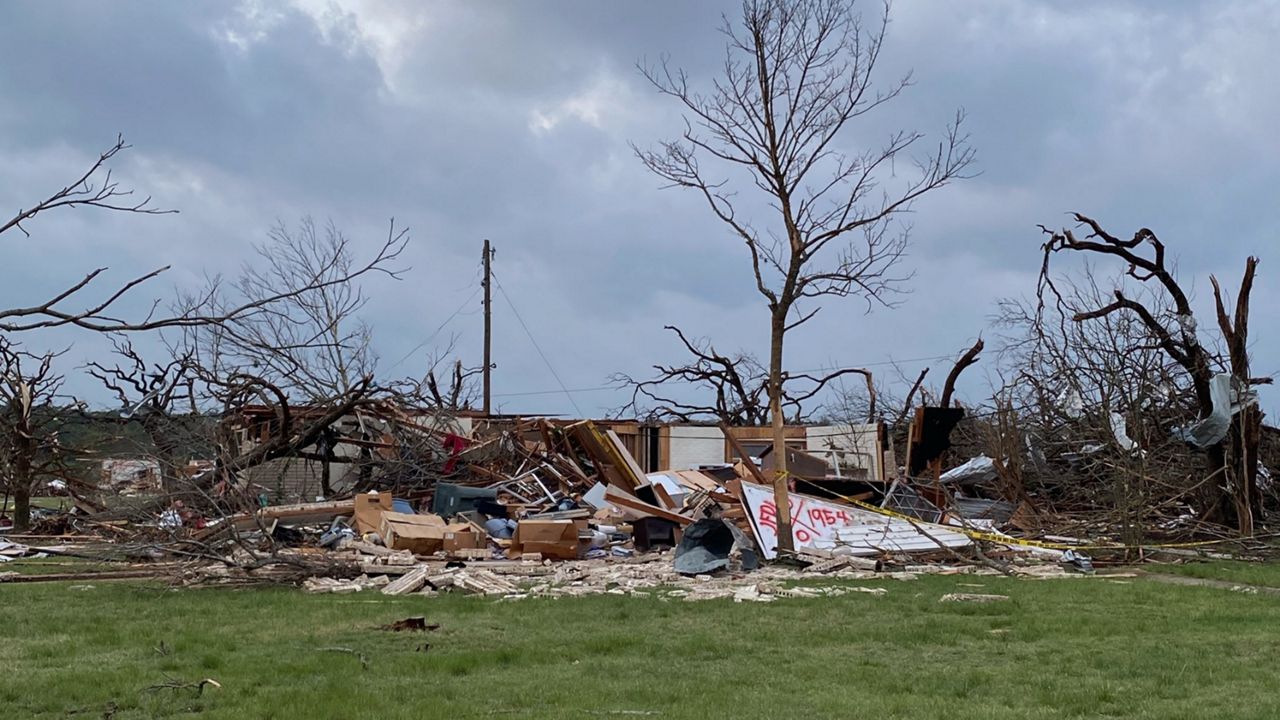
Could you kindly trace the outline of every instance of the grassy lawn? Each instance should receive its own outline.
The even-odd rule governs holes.
[[[134,582],[59,583],[0,585],[0,705],[6,718],[97,718],[115,708],[114,718],[486,718],[490,717],[845,718],[1274,718],[1280,709],[1270,666],[1280,649],[1280,605],[1275,598],[1132,579],[1017,580],[955,576],[869,583],[887,588],[889,594],[735,604],[727,600],[694,603],[611,596],[507,602],[457,596],[389,598],[373,594],[311,596],[291,589],[171,590]],[[443,627],[432,633],[389,633],[376,626],[419,613]],[[1012,600],[984,605],[938,602],[946,592],[1002,593]],[[185,682],[216,678],[222,689],[146,691],[170,679]]]
[[[1153,572],[1224,581],[1264,587],[1280,588],[1280,563],[1272,563],[1237,561],[1215,561],[1211,562],[1199,562],[1176,565],[1146,566],[1147,571]]]
[[[58,497],[51,496],[47,497],[32,497],[29,504],[33,508],[40,508],[57,510],[70,508],[72,501],[69,497]],[[11,497],[0,511],[7,513],[12,511],[14,506],[14,502]]]
[[[5,562],[0,562],[0,572],[14,572],[24,575],[98,572],[108,572],[122,569],[119,564],[89,560],[80,558],[60,556],[53,556],[42,558],[20,558]]]

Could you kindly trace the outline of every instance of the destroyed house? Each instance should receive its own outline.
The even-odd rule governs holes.
[[[357,489],[389,484],[390,478],[377,476],[402,459],[406,444],[422,443],[416,450],[433,456],[437,461],[462,452],[463,448],[517,427],[521,417],[460,410],[449,414],[414,408],[361,408],[338,419],[315,442],[286,457],[280,457],[244,471],[240,479],[273,504],[310,501],[319,497],[348,495]],[[882,424],[786,425],[784,431],[790,451],[802,453],[811,467],[824,466],[822,473],[801,473],[810,480],[838,480],[880,484],[894,474],[894,459]],[[643,422],[631,420],[595,420],[597,427],[612,431],[643,473],[732,465],[742,459],[720,426],[708,424]],[[235,444],[232,454],[244,454],[280,433],[277,407],[247,406],[223,419]],[[743,451],[771,468],[772,429],[768,427],[733,427],[728,430]],[[289,409],[295,428],[324,415],[328,409],[317,406],[295,406]],[[558,426],[572,425],[576,420],[558,419],[551,422]]]
[[[893,474],[895,465],[885,429],[882,424],[829,424],[825,425],[788,425],[783,429],[788,448],[819,458],[826,463],[831,474],[842,479],[880,482]],[[686,470],[741,461],[720,426],[681,423],[645,424],[613,424],[613,429],[646,473],[667,469]],[[751,427],[731,427],[729,431],[743,451],[758,459],[768,458],[772,447],[772,427]]]
[[[241,480],[272,503],[309,501],[322,496],[327,485],[331,495],[350,494],[362,480],[369,480],[397,444],[397,438],[407,428],[447,438],[451,435],[463,438],[471,432],[470,417],[446,417],[434,412],[411,408],[398,408],[389,412],[361,408],[338,419],[313,443],[288,456],[276,458],[242,472]],[[265,406],[245,406],[222,420],[235,447],[225,449],[233,456],[245,454],[280,433],[280,421],[277,408]],[[329,409],[317,406],[294,406],[289,409],[294,426],[303,425],[325,415]]]

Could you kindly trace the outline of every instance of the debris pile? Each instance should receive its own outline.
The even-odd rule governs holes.
[[[386,462],[375,472],[358,473],[351,491],[315,502],[274,504],[264,497],[256,508],[218,514],[217,503],[174,500],[161,507],[146,498],[132,499],[151,519],[75,511],[63,549],[90,540],[97,559],[131,563],[127,572],[158,575],[185,584],[289,583],[314,593],[380,592],[387,595],[460,593],[507,599],[604,594],[769,601],[776,597],[849,593],[849,588],[789,587],[795,581],[812,578],[866,579],[948,571],[1028,574],[1027,562],[1047,563],[1052,573],[1093,572],[1093,560],[1070,542],[1018,538],[1020,506],[949,490],[991,481],[995,462],[981,457],[943,474],[937,459],[943,449],[953,412],[931,421],[921,412],[919,431],[910,438],[907,468],[938,470],[938,482],[930,485],[906,473],[850,480],[818,455],[789,451],[792,551],[782,551],[771,458],[751,458],[728,432],[724,435],[742,461],[697,469],[644,472],[615,431],[590,421],[516,420],[463,435],[403,419],[380,436],[364,431]],[[0,546],[0,560],[41,552],[42,548]]]

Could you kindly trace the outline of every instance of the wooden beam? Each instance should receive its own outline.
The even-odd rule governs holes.
[[[660,518],[675,522],[683,526],[691,524],[694,520],[689,517],[645,502],[613,486],[608,486],[606,490],[605,497],[606,502],[646,515]]]
[[[721,420],[720,426],[726,439],[740,459],[742,463],[748,470],[758,484],[767,485],[773,484],[763,476],[760,470],[756,466],[750,455],[745,452],[732,433],[729,425]]]

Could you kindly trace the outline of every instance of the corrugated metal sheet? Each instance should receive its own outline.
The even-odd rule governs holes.
[[[966,547],[972,542],[967,536],[936,526],[924,526],[927,535],[908,522],[892,520],[874,525],[853,525],[835,531],[838,542],[834,547],[848,548],[853,555],[875,555],[884,552],[916,552],[938,550],[940,545],[950,548]]]
[[[1016,510],[1016,506],[1005,501],[974,498],[955,498],[954,502],[957,512],[963,517],[970,520],[981,519],[988,519],[1000,524],[1008,522]]]

